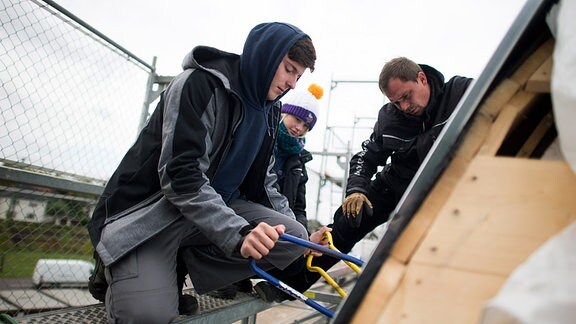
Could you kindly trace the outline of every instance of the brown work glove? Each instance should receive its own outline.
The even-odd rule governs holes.
[[[360,212],[364,203],[372,210],[372,205],[368,198],[362,193],[356,192],[358,193],[353,193],[347,196],[344,201],[342,205],[343,214],[347,217],[356,217]]]

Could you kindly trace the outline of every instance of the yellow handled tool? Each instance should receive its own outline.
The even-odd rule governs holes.
[[[306,264],[309,271],[317,272],[339,293],[341,297],[346,297],[347,295],[345,291],[336,283],[334,279],[329,276],[323,269],[317,266],[312,266],[312,261],[314,257],[313,255],[308,255]],[[340,252],[333,244],[332,236],[330,232],[325,232],[323,237],[328,239],[328,243],[329,243],[328,247],[332,250]],[[359,274],[361,270],[357,265],[349,261],[343,260],[352,270]]]

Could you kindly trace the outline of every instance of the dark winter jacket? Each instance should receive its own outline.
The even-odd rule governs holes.
[[[386,192],[395,196],[396,201],[399,200],[444,126],[471,82],[470,78],[455,76],[445,83],[443,75],[435,69],[426,65],[421,65],[430,85],[431,91],[430,101],[421,116],[416,116],[405,113],[390,103],[385,104],[379,111],[378,118],[370,138],[362,143],[362,150],[353,156],[350,163],[350,171],[346,191],[347,195],[356,192],[367,194],[371,179],[379,166],[389,165],[376,175],[374,181],[378,188],[383,188],[382,192]]]
[[[305,164],[312,160],[312,154],[306,150],[302,150],[299,154],[295,154],[287,157],[283,164],[282,177],[279,181],[280,188],[280,192],[284,194],[288,200],[290,207],[296,216],[296,220],[302,224],[308,230],[306,207],[306,184],[308,180],[308,176]]]
[[[271,170],[273,146],[280,117],[280,105],[266,100],[270,85],[279,64],[290,47],[306,34],[288,24],[263,24],[249,35],[242,56],[203,46],[195,47],[183,62],[184,71],[175,78],[163,93],[156,109],[135,143],[125,156],[109,181],[97,205],[88,227],[92,241],[104,263],[109,265],[181,217],[185,217],[228,255],[234,251],[250,226],[245,219],[235,214],[209,182],[217,174],[231,172],[220,167],[227,164],[228,153],[237,131],[248,109],[260,109],[268,129],[262,132],[262,143],[256,151],[254,160],[234,165],[235,171],[245,174],[238,188],[226,188],[249,200],[261,203],[293,218],[286,199],[275,187],[276,177]]]

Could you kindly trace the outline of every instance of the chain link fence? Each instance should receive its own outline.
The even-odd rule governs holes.
[[[136,138],[143,109],[148,110],[143,104],[154,68],[120,47],[51,1],[15,0],[1,0],[0,13],[0,279],[0,312],[15,316],[49,310],[98,303],[87,292],[87,278],[92,270],[92,249],[85,226],[99,194],[125,152]]]

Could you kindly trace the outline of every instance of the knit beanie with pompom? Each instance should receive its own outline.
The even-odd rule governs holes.
[[[322,87],[316,84],[311,84],[306,91],[302,91],[294,90],[291,95],[282,105],[282,112],[285,113],[291,114],[300,118],[304,121],[310,130],[313,128],[316,122],[319,109],[319,105],[318,101],[323,95],[323,91]]]

